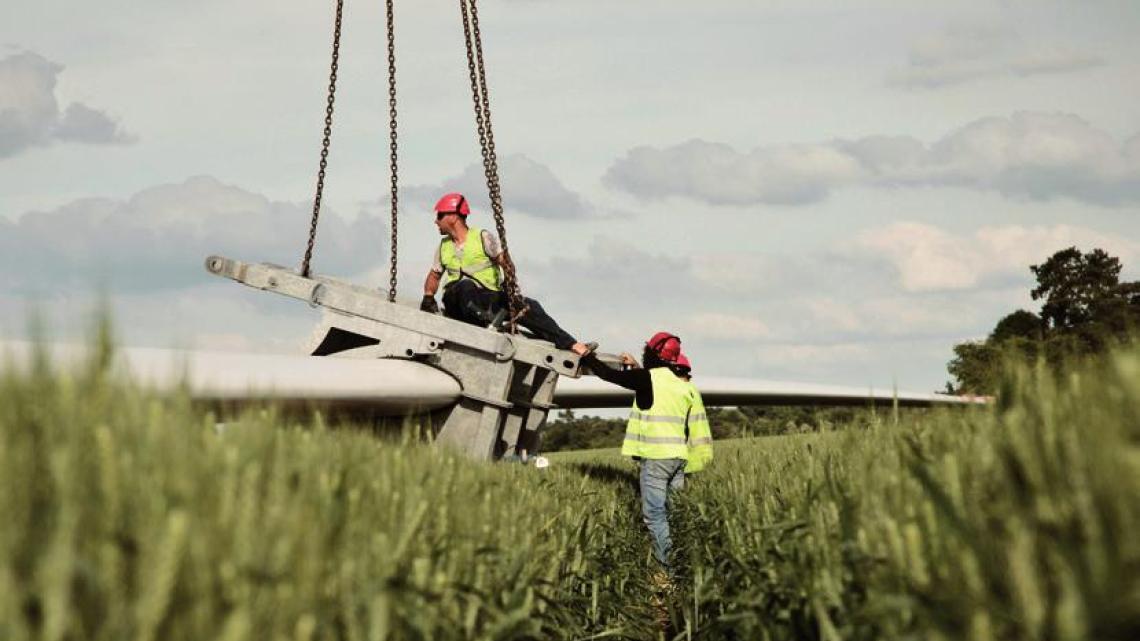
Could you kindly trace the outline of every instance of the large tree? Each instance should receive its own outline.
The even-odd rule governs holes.
[[[1042,264],[1029,267],[1037,279],[1037,286],[1030,292],[1033,300],[1044,299],[1041,314],[1042,319],[1053,329],[1067,329],[1092,321],[1098,308],[1103,302],[1116,296],[1120,284],[1119,277],[1122,267],[1118,258],[1111,256],[1099,248],[1084,254],[1074,247],[1069,247],[1054,254]]]
[[[1029,311],[1023,310],[1018,310],[1003,318],[999,321],[989,336],[989,341],[998,342],[1013,338],[1042,339],[1044,329],[1041,317]]]
[[[1070,356],[1100,353],[1115,341],[1127,340],[1140,325],[1140,282],[1120,282],[1121,261],[1099,248],[1083,254],[1073,246],[1055,253],[1041,264],[1029,267],[1038,282],[1031,292],[1032,299],[1043,301],[1040,315],[1024,310],[1018,310],[1002,318],[984,341],[972,341],[956,345],[948,369],[956,382],[948,387],[959,393],[991,393],[996,389],[1004,361],[1010,358],[1028,362],[1043,356],[1051,365],[1059,366]]]

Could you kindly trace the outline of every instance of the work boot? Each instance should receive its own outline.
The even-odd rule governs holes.
[[[497,313],[493,317],[487,326],[488,329],[498,330],[501,331],[505,329],[505,325],[508,319],[507,317],[510,312],[506,309],[499,309]]]
[[[584,357],[594,352],[598,349],[599,345],[597,342],[592,341],[587,343],[575,342],[569,349],[581,357]]]

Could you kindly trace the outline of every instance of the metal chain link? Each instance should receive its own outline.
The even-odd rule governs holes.
[[[390,167],[391,237],[390,274],[388,298],[389,302],[395,302],[397,285],[397,221],[398,198],[397,127],[396,70],[395,66],[394,33],[393,0],[387,0],[386,5],[388,61],[388,84],[390,127]]]
[[[307,278],[310,274],[310,264],[314,246],[323,193],[324,183],[332,129],[336,84],[338,68],[343,8],[343,0],[337,0],[333,40],[333,44],[327,101],[325,122],[313,210],[308,241],[301,268],[301,275]]]
[[[485,177],[497,230],[502,246],[503,255],[504,287],[508,298],[509,324],[511,333],[517,333],[517,321],[529,310],[518,283],[516,268],[509,254],[491,119],[489,101],[476,0],[460,0],[470,80]]]

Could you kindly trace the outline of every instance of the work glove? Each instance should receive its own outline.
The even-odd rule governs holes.
[[[426,312],[434,314],[439,314],[440,310],[434,296],[425,294],[422,299],[420,306],[420,310]]]

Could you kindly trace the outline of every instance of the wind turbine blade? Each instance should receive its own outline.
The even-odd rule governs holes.
[[[422,363],[393,359],[367,359],[135,348],[116,350],[114,368],[147,389],[172,389],[184,385],[194,399],[232,403],[273,401],[292,404],[311,403],[316,405],[366,409],[375,413],[396,415],[417,410],[433,410],[454,404],[460,396],[460,385],[447,373]],[[90,350],[80,345],[47,345],[52,363],[63,368],[83,362]],[[19,368],[26,366],[33,351],[31,342],[0,343],[0,354],[8,354],[4,361]]]
[[[896,392],[892,390],[773,381],[757,379],[706,377],[702,376],[694,380],[707,406],[813,405],[830,406],[892,405],[897,398],[899,406],[921,406],[983,404],[986,400],[975,397],[960,397],[934,393]],[[592,377],[560,380],[554,399],[558,406],[571,409],[592,408],[630,407],[633,400],[633,392]]]

